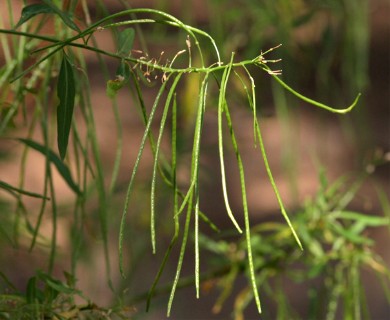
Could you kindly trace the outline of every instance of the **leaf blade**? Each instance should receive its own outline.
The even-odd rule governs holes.
[[[57,14],[62,20],[66,25],[77,32],[82,32],[78,27],[73,21],[68,13],[63,11],[59,9],[54,5],[50,2],[46,0],[43,0],[44,3],[27,5],[22,9],[21,16],[18,22],[15,26],[15,29],[19,28],[23,24],[35,16],[39,14]]]
[[[62,160],[65,158],[68,142],[72,118],[73,114],[75,95],[75,84],[74,80],[73,69],[68,59],[64,53],[61,65],[57,86],[57,94],[60,102],[57,108],[57,140],[59,153]]]
[[[39,14],[51,13],[55,13],[51,7],[46,4],[32,4],[27,6],[22,9],[21,16],[18,22],[15,26],[14,28],[16,29],[18,28],[23,24],[35,16]]]
[[[61,10],[50,1],[46,0],[43,0],[44,3],[50,8],[51,8],[52,12],[58,15],[66,25],[77,32],[79,32],[80,34],[81,30],[78,27],[73,21],[70,17],[69,13]]]
[[[77,185],[73,180],[69,169],[57,155],[51,150],[47,147],[29,139],[17,138],[16,140],[20,141],[29,147],[39,152],[45,156],[47,156],[48,160],[54,165],[59,173],[71,189],[77,194],[81,196],[82,192]]]
[[[118,53],[119,55],[128,56],[133,46],[134,39],[135,35],[135,32],[133,28],[128,28],[119,33],[118,40]]]
[[[39,194],[15,187],[5,182],[0,180],[0,189],[3,189],[11,193],[12,194],[14,194],[14,192],[32,197],[44,199],[49,200],[49,198]]]

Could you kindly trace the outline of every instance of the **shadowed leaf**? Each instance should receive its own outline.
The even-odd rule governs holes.
[[[12,194],[16,193],[15,192],[32,197],[40,198],[45,199],[50,199],[39,194],[31,192],[21,189],[14,187],[5,182],[1,181],[0,182],[0,188],[5,190],[11,193]]]
[[[17,24],[16,23],[15,30],[19,27],[24,23],[36,15],[40,14],[53,13],[54,13],[53,9],[49,6],[45,4],[33,4],[27,6],[23,8],[21,13],[21,17]]]
[[[43,0],[43,1],[46,5],[52,9],[52,12],[58,14],[65,24],[69,27],[77,32],[81,32],[81,31],[78,27],[73,21],[70,17],[69,13],[65,12],[61,10],[50,1],[48,0]]]
[[[73,180],[69,169],[57,155],[53,151],[42,145],[34,141],[26,139],[20,138],[16,139],[22,142],[29,147],[39,152],[45,156],[50,162],[54,164],[60,174],[68,185],[73,191],[79,195],[83,194],[82,193],[78,186]]]
[[[80,30],[70,17],[69,14],[60,10],[54,5],[49,1],[44,1],[44,4],[32,4],[27,6],[22,9],[21,17],[17,24],[16,23],[15,29],[16,29],[29,20],[35,16],[39,14],[58,14],[65,24],[72,29],[80,33]]]
[[[130,75],[129,65],[123,60],[122,60],[116,72],[116,79],[107,81],[106,92],[107,96],[111,98],[114,98],[119,90],[128,82]]]
[[[134,38],[135,34],[134,29],[130,28],[128,28],[119,33],[118,42],[118,53],[119,55],[128,56],[133,46]]]
[[[73,113],[75,96],[75,87],[73,71],[72,67],[70,63],[65,54],[64,53],[63,57],[57,85],[57,94],[60,102],[57,108],[57,135],[58,148],[61,158],[64,159],[66,152],[68,143],[69,135]]]

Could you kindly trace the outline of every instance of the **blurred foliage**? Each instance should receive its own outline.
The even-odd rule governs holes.
[[[23,320],[51,319],[56,320],[79,319],[83,320],[102,319],[130,319],[134,311],[124,307],[118,307],[114,309],[107,309],[101,308],[84,298],[81,292],[74,288],[75,280],[73,276],[65,272],[64,275],[67,281],[63,282],[41,271],[37,271],[36,275],[29,279],[25,292],[19,292],[8,280],[1,272],[0,275],[7,286],[7,292],[0,295],[0,319]],[[84,300],[84,304],[76,304],[76,299],[80,300]]]
[[[363,270],[376,274],[388,302],[390,305],[390,270],[381,257],[375,253],[374,241],[368,236],[376,231],[372,228],[390,227],[390,216],[376,216],[350,210],[348,206],[362,185],[365,174],[358,179],[346,176],[330,184],[323,171],[320,178],[320,189],[317,195],[306,203],[302,209],[294,214],[293,223],[302,239],[305,252],[300,252],[292,242],[290,231],[285,224],[277,222],[264,222],[253,227],[251,240],[254,250],[256,273],[256,278],[263,294],[276,304],[276,315],[265,309],[264,319],[339,319],[370,319],[370,307],[367,303],[365,288],[362,277]],[[234,283],[242,272],[248,276],[245,260],[245,240],[238,241],[224,240],[222,234],[220,241],[202,235],[202,243],[204,248],[216,254],[212,262],[213,267],[223,269],[225,274],[213,283],[221,292],[219,297],[213,308],[213,312],[219,312],[230,295],[234,294],[234,319],[244,319],[244,311],[253,298],[250,287],[245,287],[238,293],[233,293]],[[295,298],[285,294],[289,282],[307,285],[301,288],[295,287],[303,301],[307,301],[306,310],[296,309],[290,301]],[[388,205],[387,200],[382,203],[384,211]]]
[[[339,1],[289,0],[264,1],[246,0],[233,1],[219,0],[211,0],[209,4],[210,12],[223,12],[223,14],[210,14],[210,27],[218,43],[223,44],[224,53],[228,55],[231,51],[239,51],[244,57],[252,56],[265,48],[282,44],[282,48],[278,53],[278,58],[282,58],[282,67],[288,80],[298,84],[304,79],[306,86],[312,78],[316,79],[316,89],[321,93],[339,92],[344,99],[350,99],[358,91],[364,91],[367,85],[369,37],[369,2],[365,0],[354,1],[348,0]]]
[[[104,163],[98,140],[87,70],[87,59],[76,47],[53,56],[41,55],[43,42],[53,41],[40,35],[48,22],[53,23],[52,33],[57,37],[52,46],[91,26],[91,14],[86,1],[45,1],[25,11],[17,30],[5,30],[0,34],[5,62],[0,71],[0,134],[2,138],[13,137],[22,147],[19,182],[16,187],[0,180],[0,189],[11,195],[12,200],[0,200],[0,249],[42,250],[46,258],[44,271],[29,270],[29,262],[23,260],[31,274],[24,289],[18,288],[1,272],[0,319],[126,319],[135,316],[135,302],[150,300],[153,294],[169,293],[172,289],[172,283],[165,287],[157,284],[176,239],[184,233],[182,249],[188,239],[203,252],[208,251],[216,254],[210,261],[210,271],[186,278],[177,278],[176,287],[181,288],[200,281],[202,288],[217,286],[222,291],[212,311],[218,313],[225,307],[226,300],[233,296],[235,303],[231,308],[236,319],[243,319],[246,307],[254,300],[253,274],[262,294],[275,301],[278,319],[302,317],[289,300],[283,279],[298,283],[309,283],[307,294],[309,318],[335,319],[339,314],[352,319],[368,318],[370,306],[366,305],[361,275],[363,267],[378,275],[389,303],[389,269],[375,252],[373,240],[369,236],[371,228],[389,226],[389,205],[387,195],[378,187],[379,201],[388,217],[376,216],[350,210],[349,205],[367,174],[357,179],[344,177],[330,185],[323,172],[320,178],[320,192],[295,213],[292,223],[302,241],[305,252],[301,252],[293,240],[290,227],[284,222],[264,222],[247,229],[242,237],[227,230],[207,236],[198,230],[189,228],[192,209],[199,210],[197,201],[199,150],[194,137],[194,155],[189,155],[191,148],[181,148],[180,144],[191,144],[192,134],[179,136],[176,131],[176,111],[168,112],[170,105],[185,103],[178,113],[196,129],[194,136],[200,139],[203,117],[201,110],[206,99],[208,74],[215,68],[215,54],[208,50],[204,52],[205,61],[211,61],[212,66],[197,69],[183,87],[181,102],[176,100],[175,85],[165,86],[170,77],[166,70],[176,70],[174,63],[180,52],[166,65],[154,54],[148,54],[147,44],[176,51],[178,33],[189,32],[181,24],[178,30],[156,23],[144,32],[138,26],[120,31],[113,29],[112,34],[118,50],[109,56],[118,59],[118,67],[113,80],[106,61],[101,57],[108,52],[96,49],[99,71],[106,81],[117,138],[115,159],[111,169]],[[225,71],[213,74],[216,84],[209,95],[220,116],[226,116],[230,139],[236,144],[227,102],[223,94],[234,95],[234,90],[226,89],[229,73],[233,66],[228,60],[232,51],[237,52],[237,60],[257,58],[244,61],[261,67],[255,75],[257,97],[250,95],[255,86],[247,68],[236,74],[235,81],[241,85],[241,97],[254,115],[254,129],[259,131],[260,148],[261,138],[254,101],[258,99],[259,111],[272,94],[284,132],[286,174],[292,182],[300,178],[293,174],[297,155],[290,148],[295,141],[288,124],[294,120],[288,96],[282,87],[269,84],[269,77],[259,77],[262,71],[275,75],[266,64],[261,50],[283,43],[282,50],[272,59],[283,58],[278,67],[283,70],[285,81],[303,88],[306,84],[328,103],[343,103],[367,87],[368,17],[368,0],[317,1],[289,0],[243,1],[212,0],[207,2],[208,19],[204,30],[209,30],[222,50]],[[127,186],[130,191],[144,145],[148,139],[155,159],[152,180],[154,185],[159,174],[168,187],[157,186],[162,210],[171,213],[174,206],[174,217],[161,214],[157,221],[163,225],[156,241],[164,242],[173,227],[165,221],[175,221],[173,237],[150,292],[134,297],[132,292],[120,295],[115,302],[107,301],[111,308],[97,306],[77,288],[77,266],[92,255],[91,246],[97,246],[104,252],[107,287],[113,289],[109,242],[118,232],[117,209],[119,196],[123,198]],[[138,157],[129,186],[119,185],[118,178],[123,146],[122,127],[116,94],[125,88],[129,88],[146,128]],[[149,187],[137,185],[134,191],[141,213],[126,220],[126,209],[123,218],[119,242],[121,246],[126,221],[126,235],[133,235],[127,248],[131,252],[130,280],[136,265],[143,267],[150,221],[148,197]],[[165,105],[158,138],[149,133],[152,112],[146,106],[141,86],[151,87],[161,84],[159,95],[168,95]],[[44,190],[25,190],[25,178],[30,152],[37,152],[44,161]],[[184,193],[179,190],[176,179],[176,157],[193,162],[190,171],[196,186]],[[71,205],[60,204],[53,181],[55,170],[75,196]],[[172,155],[158,155],[160,141],[168,114],[171,118]],[[57,242],[60,226],[71,239],[66,263]],[[109,12],[105,2],[100,0],[93,4],[96,16],[107,17]],[[40,200],[38,212],[30,212],[24,203],[27,196]],[[243,275],[248,278],[248,285],[238,292],[233,285]],[[190,6],[185,13],[188,25],[195,25],[197,18]],[[186,204],[190,207],[184,230],[179,216]],[[56,124],[63,129],[58,144],[60,156],[55,153]],[[142,49],[127,60],[135,38]],[[60,279],[54,276],[56,266],[70,271]],[[42,234],[42,223],[49,220],[52,235]],[[191,54],[188,65],[202,65],[202,60],[197,54],[191,62]],[[214,231],[218,230],[200,210],[199,215]],[[9,18],[13,13],[13,1],[6,1]],[[85,37],[95,46],[94,29]],[[53,104],[61,106],[57,120],[52,109]],[[195,46],[186,37],[186,49],[195,51]],[[60,225],[62,216],[71,221],[71,225]],[[233,145],[239,164],[241,160],[238,147]],[[77,112],[78,127],[72,119],[73,112]],[[25,138],[19,138],[19,129],[25,129]],[[167,7],[168,1],[158,1],[158,6]],[[0,263],[7,264],[7,257],[0,256]],[[223,150],[221,123],[219,142]],[[6,33],[22,36],[8,39]],[[249,256],[249,246],[252,250],[253,268]],[[130,2],[118,1],[126,9]],[[273,318],[265,306],[265,317]],[[33,140],[38,132],[42,143]],[[245,182],[240,183],[245,199]],[[184,61],[179,56],[177,64],[182,66]],[[31,51],[37,56],[38,62],[30,56]],[[202,72],[207,72],[206,78],[201,77]],[[178,264],[183,263],[183,252]],[[133,12],[131,20],[138,19]],[[57,82],[57,92],[52,84]]]

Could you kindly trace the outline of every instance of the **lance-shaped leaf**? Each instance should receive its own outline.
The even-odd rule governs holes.
[[[21,13],[21,17],[17,24],[16,23],[15,30],[19,27],[24,23],[36,15],[41,14],[54,13],[53,9],[47,5],[45,4],[32,4],[23,8]]]
[[[76,31],[80,33],[80,30],[76,24],[71,20],[69,13],[62,11],[55,6],[51,1],[43,0],[44,4],[33,4],[25,6],[22,10],[21,17],[14,29],[16,29],[24,23],[32,18],[36,15],[41,14],[57,14],[63,21],[67,26]]]
[[[58,14],[65,24],[72,29],[78,32],[82,32],[81,31],[78,27],[73,21],[70,17],[69,13],[63,11],[53,4],[51,0],[42,0],[46,5],[52,9],[54,13]]]
[[[26,139],[20,138],[16,139],[22,142],[29,147],[39,152],[46,157],[55,166],[59,173],[68,185],[73,191],[79,195],[83,195],[77,184],[73,180],[69,169],[57,155],[51,150],[46,147],[34,141]]]
[[[48,200],[50,198],[48,198],[36,193],[17,188],[3,181],[0,181],[0,189],[3,189],[7,191],[13,195],[15,195],[15,193],[18,193],[32,197],[46,199]]]
[[[73,69],[68,59],[64,53],[59,74],[57,88],[57,93],[59,100],[59,104],[57,108],[57,138],[58,148],[61,158],[64,159],[66,153],[68,142],[73,113],[75,97],[75,83],[74,78]]]
[[[119,33],[118,40],[118,49],[117,53],[122,56],[128,56],[133,46],[134,39],[135,33],[133,28],[127,28]]]

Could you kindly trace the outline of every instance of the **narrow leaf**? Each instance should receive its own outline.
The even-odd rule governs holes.
[[[39,194],[14,187],[5,182],[1,181],[0,182],[0,188],[4,189],[9,192],[13,194],[15,192],[32,197],[45,199],[49,200],[50,199]]]
[[[343,211],[336,214],[337,218],[345,219],[350,220],[355,220],[364,224],[365,225],[374,227],[383,226],[389,224],[389,218],[385,217],[377,216],[373,216],[351,211]]]
[[[37,280],[35,276],[31,278],[30,278],[27,284],[26,293],[26,299],[27,303],[31,304],[36,303],[37,295],[37,288],[36,286]]]
[[[75,87],[73,71],[72,67],[68,59],[64,53],[63,57],[57,85],[57,94],[60,102],[57,108],[57,136],[58,148],[61,158],[64,159],[66,154],[67,147],[72,118],[73,114],[75,95]]]
[[[174,97],[172,109],[172,122],[171,147],[172,145],[171,169],[173,196],[173,201],[174,223],[175,229],[174,234],[164,256],[163,260],[160,266],[156,276],[150,289],[146,301],[146,311],[148,311],[151,303],[151,300],[154,294],[157,285],[160,279],[162,273],[165,268],[168,259],[172,251],[172,249],[177,240],[179,233],[180,226],[178,218],[176,214],[178,207],[178,198],[179,192],[177,188],[176,181],[177,146],[177,111],[176,94]]]
[[[226,182],[226,178],[224,161],[223,140],[223,135],[222,116],[223,110],[226,103],[226,96],[225,98],[226,91],[226,87],[227,81],[230,75],[231,67],[225,69],[222,77],[218,103],[218,141],[220,164],[221,174],[223,194],[226,209],[229,217],[239,233],[242,233],[242,230],[239,225],[235,218],[230,206],[228,196]]]
[[[167,82],[166,80],[160,88],[153,105],[145,128],[141,143],[135,163],[133,167],[132,174],[128,186],[125,201],[124,209],[122,213],[120,224],[119,237],[119,266],[121,275],[124,277],[123,260],[123,246],[125,227],[126,217],[129,205],[130,197],[132,193],[133,185],[138,168],[145,146],[146,141],[149,136],[149,134],[154,116],[160,99],[164,92]]]
[[[170,315],[174,297],[179,281],[185,254],[188,237],[191,218],[191,213],[193,209],[193,197],[194,193],[192,191],[191,193],[187,210],[187,215],[185,220],[184,231],[181,246],[180,251],[175,277],[173,281],[170,295],[167,308],[167,317],[171,316]]]
[[[44,4],[32,4],[27,6],[22,9],[21,17],[17,24],[16,23],[15,29],[16,29],[29,20],[35,16],[39,14],[57,14],[63,21],[66,25],[77,32],[82,32],[73,21],[70,17],[69,13],[64,12],[59,9],[53,4],[49,1],[43,0]]]
[[[73,191],[79,195],[83,194],[82,193],[77,185],[73,180],[69,169],[57,155],[51,150],[46,147],[31,140],[19,138],[18,140],[22,142],[31,148],[39,152],[49,159],[49,161],[54,164],[57,169],[59,173],[68,185]]]
[[[263,70],[267,71],[274,79],[288,91],[297,97],[306,102],[312,105],[326,110],[330,112],[341,114],[344,114],[350,112],[357,104],[360,98],[361,94],[362,93],[358,93],[355,99],[349,107],[341,109],[336,109],[328,106],[322,103],[316,101],[301,94],[293,89],[289,86],[276,75],[272,73],[272,71],[267,65],[263,65]]]
[[[119,33],[118,40],[118,53],[119,55],[128,56],[133,46],[134,39],[135,35],[135,32],[133,28],[128,28]]]
[[[352,230],[344,228],[338,224],[332,224],[331,227],[332,229],[347,240],[353,243],[358,244],[373,245],[374,241],[366,237],[358,235]]]
[[[63,21],[66,25],[77,32],[81,32],[81,31],[71,18],[69,13],[61,10],[50,1],[48,0],[43,0],[43,1],[52,11],[52,12],[57,14]]]
[[[67,285],[56,279],[45,273],[41,271],[38,271],[37,273],[40,279],[51,288],[58,293],[70,294],[78,292],[78,290],[72,288],[67,286]]]
[[[156,253],[156,248],[155,227],[155,199],[156,179],[158,167],[159,156],[161,143],[163,135],[167,117],[169,109],[172,99],[174,93],[176,89],[177,84],[182,74],[179,73],[174,80],[169,92],[166,100],[162,117],[160,125],[160,128],[154,156],[155,157],[154,161],[152,178],[151,191],[151,238],[153,253]]]
[[[231,138],[231,140],[236,156],[239,171],[241,190],[243,207],[244,213],[245,233],[247,256],[249,267],[249,277],[252,287],[255,302],[259,313],[262,313],[261,304],[256,281],[255,269],[253,259],[251,236],[249,217],[249,213],[247,200],[247,196],[245,182],[245,177],[244,168],[240,152],[239,153],[238,145],[233,128],[229,109],[227,104],[225,101],[224,109],[225,115],[227,122]],[[228,78],[226,78],[227,83]]]
[[[49,6],[45,4],[32,4],[23,8],[21,13],[21,17],[17,24],[16,23],[15,30],[19,27],[24,23],[33,17],[38,14],[53,13],[54,13],[53,9]]]

